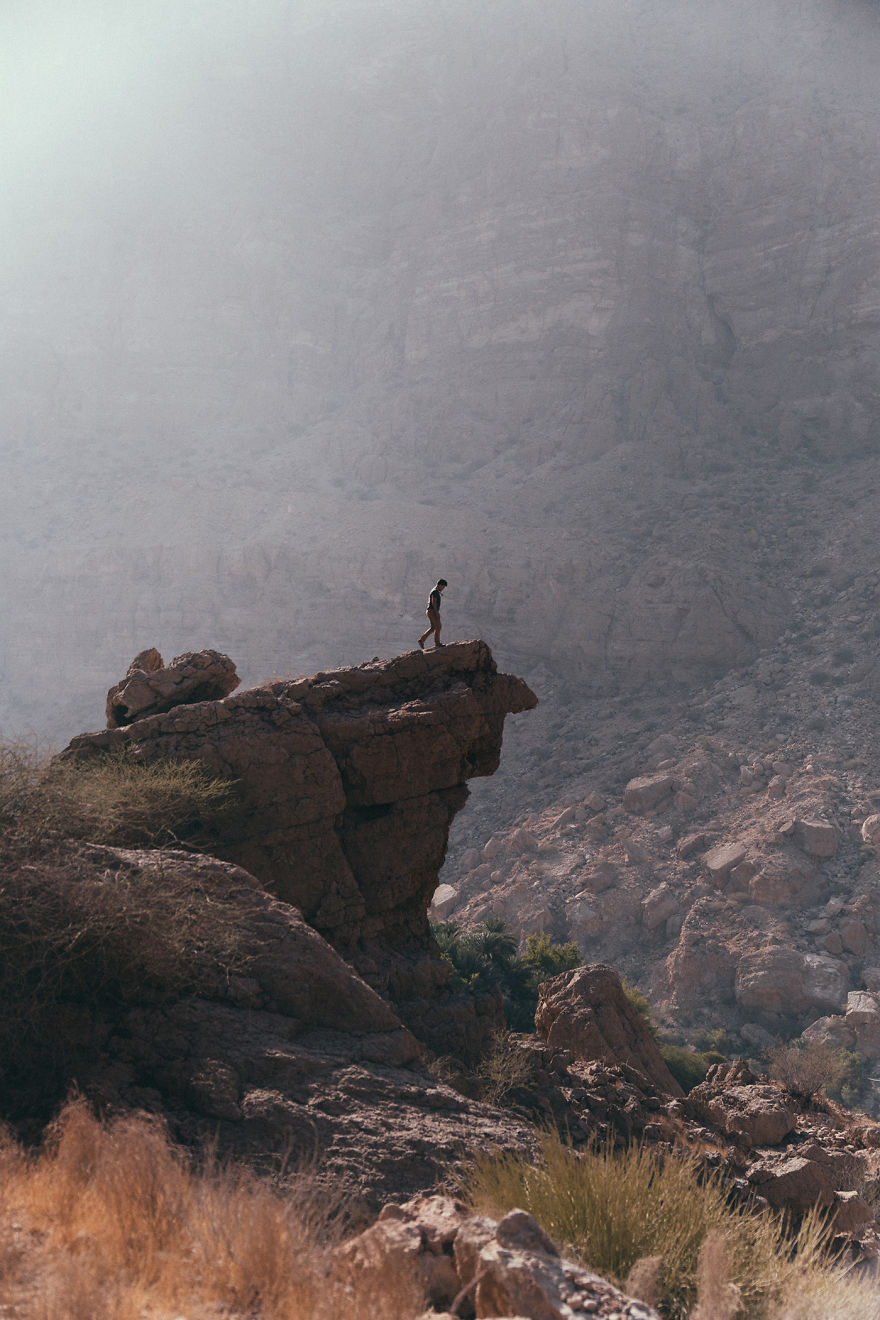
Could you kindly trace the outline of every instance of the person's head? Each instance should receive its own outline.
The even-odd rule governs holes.
[[[442,579],[438,579],[436,586],[438,590],[442,591],[448,585],[446,579],[440,578]]]

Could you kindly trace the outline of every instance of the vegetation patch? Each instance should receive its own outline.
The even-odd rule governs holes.
[[[87,760],[47,761],[20,744],[0,745],[0,846],[5,854],[32,849],[59,835],[117,846],[159,846],[184,842],[197,847],[238,804],[234,782],[212,774],[200,762],[165,759],[142,761],[129,746]]]
[[[870,1316],[869,1304],[876,1307],[876,1292],[845,1277],[831,1246],[833,1228],[817,1214],[809,1215],[797,1231],[788,1231],[781,1217],[731,1200],[720,1176],[702,1171],[696,1158],[658,1158],[644,1148],[633,1146],[619,1153],[600,1145],[576,1153],[553,1132],[542,1137],[542,1159],[538,1165],[512,1153],[476,1151],[462,1184],[462,1195],[479,1212],[498,1217],[516,1207],[527,1209],[566,1253],[624,1288],[628,1279],[640,1279],[647,1300],[668,1320],[685,1320],[696,1315],[717,1320],[738,1315],[754,1320],[822,1314],[844,1320]],[[800,1309],[814,1297],[823,1297],[824,1312]],[[710,1309],[709,1298],[727,1299],[727,1309]],[[705,1245],[722,1243],[721,1252]]]
[[[380,1275],[359,1278],[339,1265],[332,1252],[346,1229],[345,1201],[305,1171],[272,1183],[243,1168],[222,1166],[209,1157],[191,1163],[170,1141],[160,1121],[132,1114],[102,1125],[81,1101],[66,1107],[39,1152],[28,1154],[6,1134],[0,1140],[0,1170],[4,1191],[0,1215],[0,1311],[21,1320],[141,1320],[148,1315],[237,1315],[259,1320],[357,1320],[370,1314],[388,1320],[410,1320],[424,1309],[424,1294],[403,1260],[389,1260]]]
[[[456,922],[431,923],[441,954],[453,965],[453,986],[477,996],[495,992],[502,996],[507,1024],[514,1031],[533,1032],[539,985],[548,978],[581,965],[582,958],[575,942],[555,943],[545,931],[528,936],[522,954],[518,953],[517,938],[500,918],[492,918],[464,932]]]
[[[624,979],[622,983],[624,991],[631,1005],[645,1020],[658,1046],[659,1051],[671,1074],[686,1093],[704,1081],[709,1070],[713,1065],[727,1062],[726,1055],[716,1046],[723,1041],[723,1033],[703,1033],[710,1048],[703,1050],[696,1050],[673,1040],[659,1030],[652,1020],[649,1001],[640,988]]]
[[[853,1051],[820,1042],[808,1042],[798,1039],[785,1042],[779,1041],[765,1052],[770,1075],[780,1081],[805,1104],[812,1103],[819,1094],[853,1108],[863,1097],[869,1083],[864,1062],[858,1054]]]
[[[20,747],[0,748],[0,968],[0,1091],[7,1116],[41,1119],[61,1100],[70,1082],[73,1060],[86,1066],[121,1007],[132,1000],[177,995],[187,990],[209,992],[230,969],[244,964],[237,906],[182,858],[153,856],[141,866],[93,844],[141,844],[198,836],[235,795],[232,785],[211,776],[195,763],[141,765],[128,755],[116,754],[91,762],[46,766]]]

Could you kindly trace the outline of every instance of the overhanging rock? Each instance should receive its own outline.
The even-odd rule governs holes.
[[[142,758],[196,759],[239,784],[243,806],[230,819],[210,851],[247,869],[268,889],[296,907],[371,983],[390,994],[413,1029],[434,1037],[438,1005],[429,1002],[442,992],[448,975],[430,935],[427,911],[446,852],[450,823],[467,799],[467,779],[492,774],[499,764],[504,717],[536,706],[537,699],[522,679],[498,673],[488,645],[476,640],[295,680],[280,680],[217,700],[185,705],[116,728],[76,737],[62,756],[82,759],[128,744]]]

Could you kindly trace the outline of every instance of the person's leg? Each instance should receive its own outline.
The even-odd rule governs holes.
[[[441,620],[439,616],[436,616],[433,629],[434,633],[434,647],[436,648],[443,645],[440,640],[441,628]]]
[[[426,611],[429,625],[427,629],[418,640],[418,644],[421,649],[424,649],[424,643],[431,635],[435,629],[436,616],[432,610]]]

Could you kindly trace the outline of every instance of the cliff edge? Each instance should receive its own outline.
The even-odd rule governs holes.
[[[498,673],[489,646],[478,640],[301,678],[280,680],[214,700],[191,700],[121,726],[75,737],[61,757],[82,759],[130,746],[139,758],[195,759],[238,784],[241,808],[230,814],[211,847],[212,854],[249,870],[267,890],[295,907],[375,988],[390,996],[408,1027],[438,1048],[477,1030],[471,1003],[455,1005],[447,989],[448,967],[438,956],[426,915],[445,855],[451,821],[468,798],[467,779],[493,773],[499,763],[505,715],[532,709],[538,700],[521,678]]]

